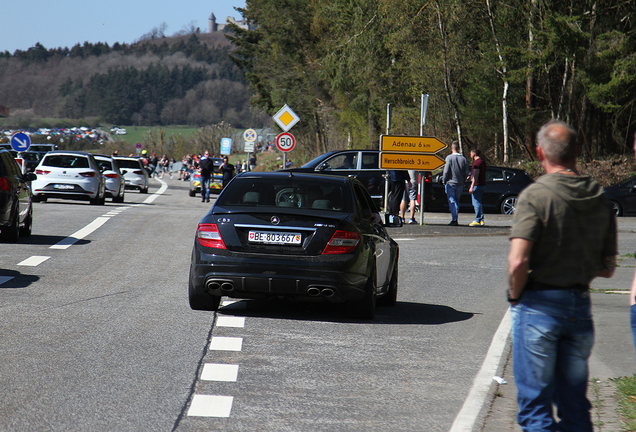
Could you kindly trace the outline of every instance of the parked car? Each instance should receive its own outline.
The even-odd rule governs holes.
[[[217,310],[222,296],[241,298],[287,297],[299,300],[347,303],[357,316],[370,319],[374,316],[377,299],[389,305],[397,303],[399,246],[389,235],[377,209],[364,185],[355,178],[283,172],[252,172],[239,175],[221,192],[214,205],[197,226],[189,275],[189,298],[191,309]],[[393,224],[400,223],[398,216]]]
[[[518,196],[523,189],[533,182],[526,172],[518,169],[503,167],[489,166],[486,170],[486,185],[482,199],[484,212],[497,212],[510,215],[514,214]],[[426,211],[449,211],[448,202],[444,186],[442,183],[442,172],[433,177],[432,186],[432,195],[431,200],[427,202]],[[472,198],[468,191],[470,184],[470,180],[464,184],[462,195],[460,198],[460,211],[473,211]]]
[[[36,168],[37,179],[32,181],[32,187],[33,201],[45,201],[49,198],[54,198],[80,200],[89,200],[92,205],[103,205],[105,200],[105,183],[98,164],[92,154],[76,151],[50,151],[45,155]]]
[[[105,179],[105,196],[111,198],[113,203],[123,203],[125,196],[125,181],[124,177],[120,171],[117,162],[110,156],[98,154],[94,156]]]
[[[604,194],[610,201],[614,207],[617,216],[624,216],[636,214],[636,176],[635,176],[616,184],[608,187],[604,189]]]
[[[379,150],[342,150],[328,152],[297,168],[290,168],[283,171],[326,174],[344,176],[355,176],[365,187],[378,207],[382,208],[384,204],[385,180],[383,176],[388,171],[379,168],[380,154]],[[425,203],[431,195],[431,173],[427,171],[424,172],[426,179],[424,183],[425,193]]]
[[[14,150],[10,150],[10,151],[14,158],[21,158],[25,166],[25,172],[34,172],[36,168],[44,154],[44,153],[32,151],[18,152]]]
[[[149,176],[140,159],[133,157],[115,157],[115,159],[125,180],[125,188],[138,190],[142,193],[148,193]]]
[[[37,178],[36,174],[30,173],[22,174],[21,168],[14,158],[10,151],[0,149],[0,240],[7,242],[17,242],[20,236],[26,237],[31,235],[33,215],[33,209],[31,199],[31,191],[29,182]]]

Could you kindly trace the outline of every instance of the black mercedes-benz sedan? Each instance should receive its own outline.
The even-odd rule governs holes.
[[[284,172],[265,173],[253,172],[238,176],[229,183],[197,227],[189,274],[189,300],[192,310],[217,310],[222,296],[253,299],[273,297],[287,297],[300,300],[350,304],[351,312],[358,317],[372,320],[376,307],[376,300],[387,305],[394,305],[397,299],[399,246],[389,235],[378,211],[365,187],[356,178]],[[392,224],[400,224],[399,217]]]

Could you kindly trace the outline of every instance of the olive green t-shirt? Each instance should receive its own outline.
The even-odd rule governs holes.
[[[523,238],[534,242],[530,255],[530,277],[537,282],[564,287],[580,284],[587,285],[599,274],[604,257],[617,255],[616,230],[616,221],[612,206],[603,194],[600,184],[588,176],[576,176],[554,173],[543,176],[525,189],[519,196],[513,220],[513,226],[510,238]]]

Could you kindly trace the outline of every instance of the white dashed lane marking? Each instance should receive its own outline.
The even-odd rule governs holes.
[[[17,264],[19,266],[32,266],[32,267],[36,266],[49,259],[51,257],[47,256],[33,256]]]
[[[232,382],[236,382],[237,380],[239,365],[229,364],[223,364],[205,363],[203,369],[201,379],[205,381],[213,381]]]
[[[241,351],[243,338],[237,337],[212,337],[209,347],[210,350],[223,351]]]
[[[245,317],[222,316],[219,316],[217,320],[217,327],[225,327],[244,328],[245,324]]]
[[[111,218],[109,217],[98,217],[92,222],[83,228],[79,230],[70,236],[66,238],[54,245],[49,248],[51,249],[66,249],[77,242],[90,234],[96,230],[100,227]]]
[[[229,396],[199,395],[194,395],[192,402],[187,414],[189,416],[214,417],[229,417],[232,407],[233,397]]]

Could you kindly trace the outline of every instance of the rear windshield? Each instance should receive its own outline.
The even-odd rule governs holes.
[[[290,208],[313,209],[327,211],[345,212],[350,213],[352,210],[351,197],[346,183],[342,181],[329,181],[332,179],[304,179],[284,177],[268,178],[251,178],[248,176],[235,178],[226,188],[216,201],[216,205],[223,206],[251,206],[277,208]]]
[[[90,168],[89,162],[87,157],[79,155],[46,155],[41,165],[52,167],[67,168]]]
[[[102,169],[106,171],[112,171],[115,169],[113,169],[111,161],[107,160],[96,159],[98,166]]]
[[[138,160],[134,160],[118,159],[117,162],[120,168],[126,168],[139,169],[141,168]]]

